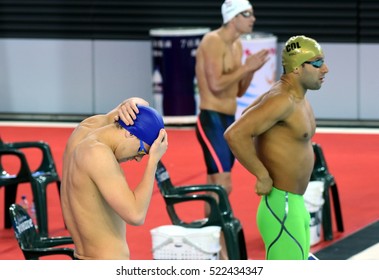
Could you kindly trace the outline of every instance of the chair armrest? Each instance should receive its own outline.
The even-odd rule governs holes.
[[[48,143],[41,141],[30,141],[26,142],[15,142],[5,143],[5,146],[10,148],[17,149],[32,148],[36,148],[40,149],[43,153],[47,153],[51,154],[51,151],[49,146]]]
[[[323,181],[326,187],[327,186],[333,185],[335,184],[335,180],[334,176],[327,172],[313,172],[311,176],[311,181]]]
[[[188,185],[177,187],[174,190],[176,194],[187,194],[199,192],[213,192],[217,194],[219,199],[218,207],[219,207],[221,212],[225,215],[231,213],[232,209],[229,201],[228,196],[224,188],[219,185],[203,184],[201,185]]]
[[[42,160],[40,166],[35,170],[40,171],[44,171],[46,172],[57,169],[55,167],[53,158],[51,150],[49,144],[45,142],[41,141],[30,141],[26,142],[17,142],[5,143],[6,146],[10,148],[19,149],[36,148],[42,151]]]
[[[187,227],[195,227],[200,228],[209,225],[221,224],[222,219],[218,204],[216,200],[212,197],[208,195],[198,194],[196,195],[168,195],[164,196],[169,214],[171,220],[173,224],[177,225],[181,225]],[[187,223],[180,219],[176,213],[174,209],[174,204],[184,203],[191,201],[204,201],[210,205],[210,213],[208,217],[207,221],[195,222]]]
[[[54,255],[66,255],[70,257],[72,259],[74,259],[74,249],[70,248],[37,248],[33,249],[23,249],[23,252],[26,258],[35,259],[39,259],[40,257]]]
[[[57,237],[41,237],[41,239],[40,241],[42,246],[46,248],[48,247],[61,246],[59,245],[73,244],[73,241],[71,237],[67,236],[59,236]]]
[[[11,155],[17,157],[20,161],[20,168],[16,176],[16,177],[21,178],[31,178],[31,173],[30,168],[26,159],[25,155],[20,151],[16,149],[12,149],[6,148],[7,149],[1,148],[0,149],[0,156],[3,155]],[[2,175],[10,175],[5,171],[1,170],[2,172],[6,172]],[[1,162],[1,160],[0,158],[0,164],[2,170]]]

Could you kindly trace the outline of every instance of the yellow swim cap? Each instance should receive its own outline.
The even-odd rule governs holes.
[[[294,36],[289,39],[285,44],[284,48],[282,52],[282,64],[286,73],[290,73],[297,67],[304,63],[306,61],[312,58],[323,54],[321,47],[315,40],[305,36],[301,35],[302,36]]]

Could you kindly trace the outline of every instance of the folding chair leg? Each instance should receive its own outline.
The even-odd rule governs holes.
[[[4,199],[4,227],[6,228],[10,228],[13,226],[12,225],[9,213],[9,208],[11,205],[11,204],[15,203],[16,199],[18,184],[14,184],[16,185],[9,185],[5,186]]]
[[[224,228],[223,231],[225,239],[225,243],[229,260],[237,260],[239,259],[239,255],[238,253],[239,249],[240,248],[236,247],[237,236],[235,236],[235,235],[232,228]]]
[[[240,258],[242,260],[247,260],[247,250],[245,240],[243,229],[241,228],[239,232],[238,233],[239,244]]]
[[[324,203],[322,211],[322,222],[323,228],[324,240],[332,240],[333,238],[332,223],[331,212],[330,201],[329,186],[326,186],[324,192],[323,196],[324,200]]]
[[[334,184],[331,187],[331,189],[333,200],[334,209],[337,226],[337,228],[339,232],[343,232],[344,230],[343,220],[342,215],[339,197],[337,186],[338,185]]]
[[[46,187],[42,181],[41,183],[39,179],[36,179],[32,184],[33,193],[33,197],[36,211],[36,214],[38,229],[40,236],[45,237],[49,236],[48,235],[48,227],[47,206]]]
[[[61,203],[60,197],[61,199],[61,194],[60,189],[61,191],[61,181],[56,181],[58,192],[59,199],[60,203]],[[65,229],[67,229],[67,226],[64,222]]]
[[[247,254],[245,240],[243,231],[242,227],[236,225],[231,223],[228,223],[230,224],[226,224],[223,228],[223,231],[225,239],[225,243],[227,248],[228,259],[231,260],[246,260],[247,258]]]

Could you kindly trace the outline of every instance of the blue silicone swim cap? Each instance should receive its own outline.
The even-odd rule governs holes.
[[[160,129],[164,128],[164,124],[162,116],[153,108],[151,107],[141,105],[137,105],[139,111],[133,125],[127,125],[119,118],[118,122],[121,126],[135,136],[143,141],[147,144],[151,146],[158,136]]]

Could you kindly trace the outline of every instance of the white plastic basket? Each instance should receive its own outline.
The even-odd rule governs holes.
[[[324,202],[323,196],[324,188],[324,181],[311,181],[308,185],[306,192],[304,194],[304,199],[306,207],[309,212],[311,217],[310,226],[310,245],[313,246],[317,244],[321,241],[321,236],[322,214],[322,209]]]
[[[215,260],[219,259],[219,252],[221,248],[220,243],[220,235],[221,227],[217,226],[212,226],[200,228],[189,228],[173,225],[164,225],[151,230],[153,259],[159,260],[197,260],[201,259],[206,260]]]

